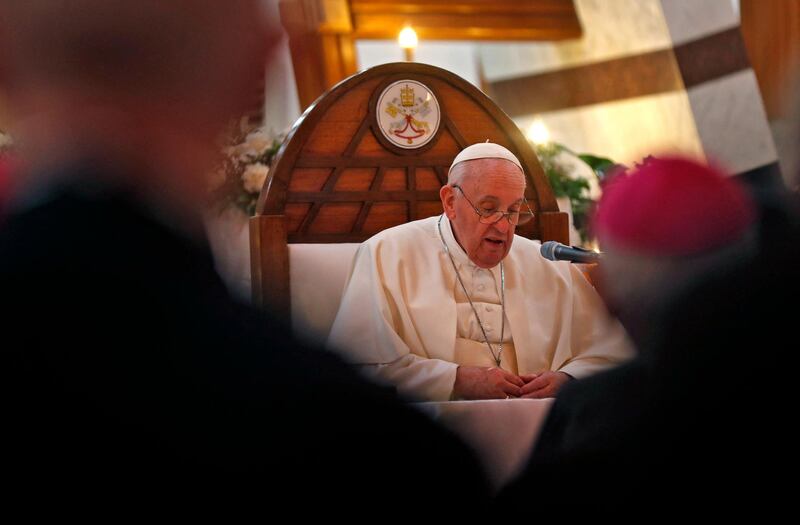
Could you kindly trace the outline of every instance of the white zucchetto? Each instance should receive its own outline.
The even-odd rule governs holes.
[[[463,149],[454,159],[449,169],[452,170],[456,164],[466,161],[480,159],[489,159],[494,158],[507,160],[515,164],[522,171],[524,171],[520,162],[514,154],[504,147],[494,143],[486,142],[471,145]]]

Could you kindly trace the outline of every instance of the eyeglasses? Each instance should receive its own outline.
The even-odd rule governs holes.
[[[490,210],[482,210],[476,207],[465,194],[463,189],[458,185],[454,184],[452,187],[458,189],[470,205],[479,216],[479,222],[485,224],[494,224],[505,218],[508,220],[511,225],[520,225],[525,224],[531,221],[534,215],[527,201],[523,195],[523,200],[529,212],[522,212],[519,210],[512,211]]]

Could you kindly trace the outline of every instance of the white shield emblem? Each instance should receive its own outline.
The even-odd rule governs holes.
[[[378,124],[383,136],[396,146],[406,149],[415,149],[427,144],[435,135],[440,123],[440,110],[438,102],[433,93],[422,83],[412,80],[401,80],[388,85],[378,98],[376,110]]]

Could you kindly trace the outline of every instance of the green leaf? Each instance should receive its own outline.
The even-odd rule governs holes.
[[[570,177],[565,168],[558,164],[556,157],[561,151],[567,151],[575,155],[589,166],[601,181],[609,169],[617,165],[612,159],[589,154],[576,154],[566,147],[557,143],[551,143],[544,145],[534,145],[534,149],[544,172],[556,197],[569,197],[572,210],[573,223],[583,242],[587,242],[589,238],[588,223],[595,202],[588,197],[589,183],[586,179],[574,179]]]
[[[616,163],[610,159],[589,154],[579,154],[578,157],[584,162],[589,165],[601,180],[603,179],[608,169],[616,165]]]

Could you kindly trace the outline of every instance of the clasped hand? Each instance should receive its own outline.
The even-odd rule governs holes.
[[[487,367],[458,366],[453,392],[456,398],[465,399],[539,398],[554,397],[561,386],[572,378],[564,372],[544,371],[534,374],[516,375],[497,367],[485,368]]]

